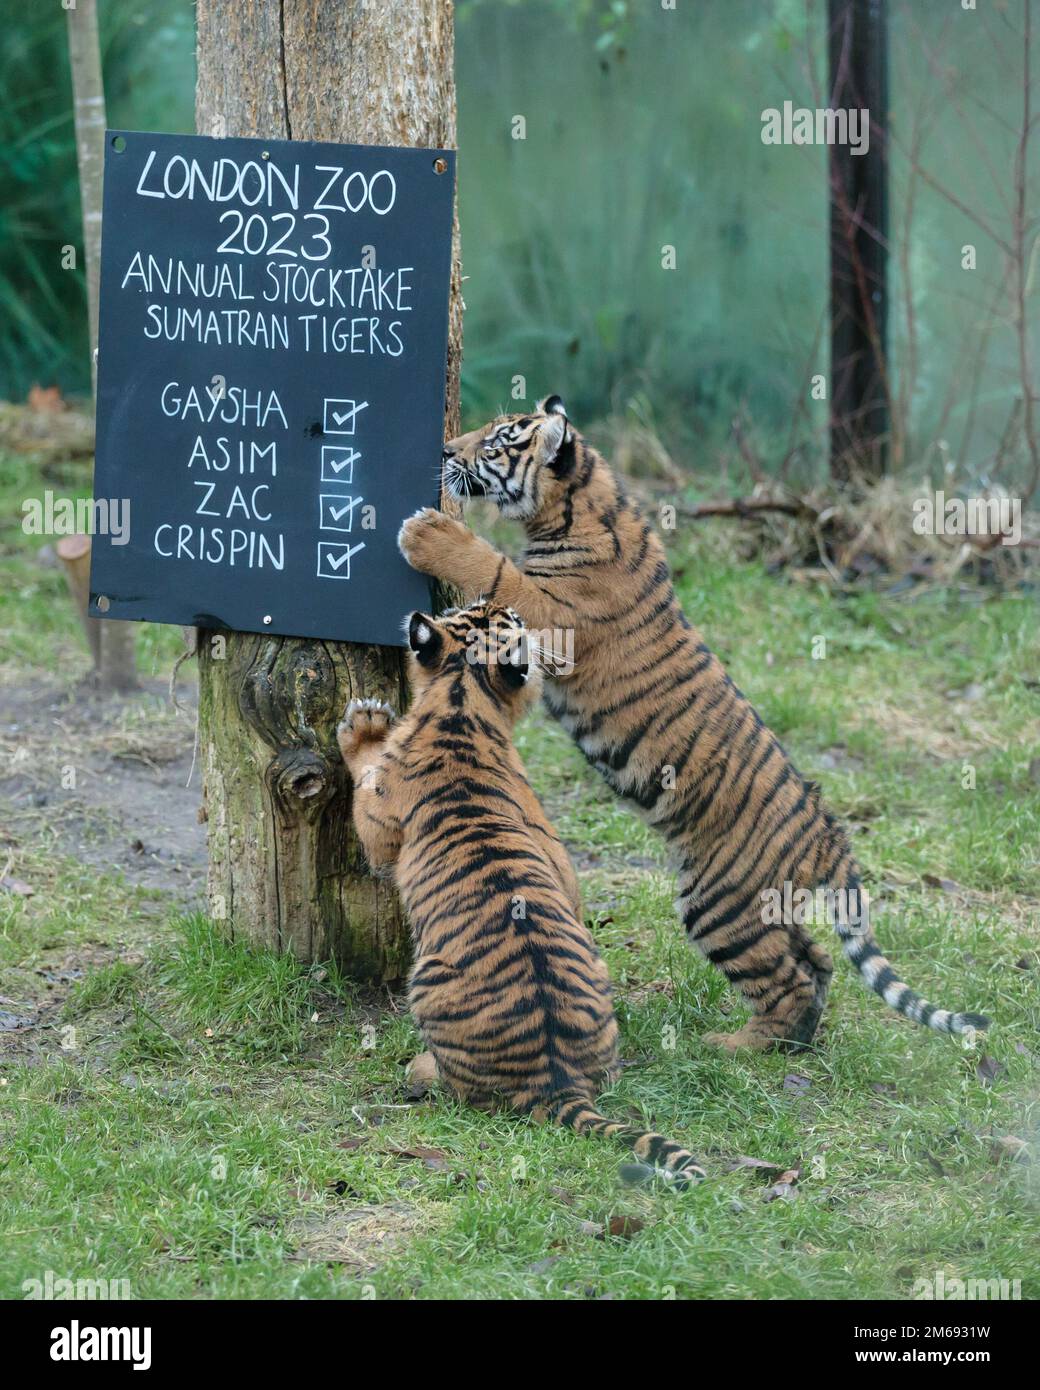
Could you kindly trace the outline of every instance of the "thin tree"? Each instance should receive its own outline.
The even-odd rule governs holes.
[[[106,114],[95,0],[74,0],[66,4],[68,40],[72,78],[74,121],[82,212],[85,269],[88,303],[90,360],[93,392],[96,397],[96,352],[98,331],[104,151]],[[70,537],[56,548],[66,567],[72,594],[83,621],[101,688],[107,692],[127,692],[138,688],[135,663],[136,624],[114,621],[101,623],[87,615],[85,571],[89,555],[89,539]]]
[[[887,282],[888,182],[885,134],[888,124],[886,0],[828,0],[829,105],[836,110],[859,108],[869,113],[869,144],[865,153],[853,154],[850,146],[834,142],[829,149],[831,216],[831,476],[845,481],[854,473],[877,477],[886,471],[892,402],[887,349],[888,286]]]
[[[209,846],[210,913],[251,944],[292,951],[303,960],[335,958],[352,977],[368,981],[398,978],[407,964],[407,935],[395,895],[385,881],[369,877],[350,823],[350,787],[335,744],[335,727],[349,698],[359,694],[386,698],[400,708],[406,695],[401,651],[397,649],[236,633],[199,632],[200,745]],[[451,0],[385,0],[377,5],[341,0],[198,0],[196,126],[205,135],[444,147],[455,145],[454,30]],[[457,433],[461,311],[457,253],[454,259],[447,385],[447,432]]]

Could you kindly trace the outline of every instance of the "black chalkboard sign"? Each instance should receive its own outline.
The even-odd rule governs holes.
[[[94,497],[129,506],[129,535],[94,536],[90,612],[104,617],[400,645],[402,615],[430,603],[429,581],[411,570],[395,546],[400,522],[420,506],[436,504],[442,440],[455,155],[450,151],[109,132],[105,160]]]

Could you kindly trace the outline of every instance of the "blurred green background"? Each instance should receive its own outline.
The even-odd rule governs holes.
[[[809,377],[828,370],[826,152],[820,147],[763,146],[761,115],[765,107],[826,105],[825,4],[817,0],[679,0],[675,11],[646,0],[460,0],[457,9],[459,191],[466,303],[463,408],[471,423],[514,403],[514,377],[524,377],[521,398],[559,391],[579,424],[622,418],[654,433],[682,466],[711,472],[726,451],[735,414],[765,465],[812,477],[825,465],[827,403],[810,400]],[[890,2],[891,108],[891,351],[900,406],[903,466],[919,471],[952,458],[962,476],[1026,473],[1014,415],[1023,391],[1006,258],[993,237],[1011,239],[1021,118],[1024,0],[964,11],[957,0]],[[90,391],[82,273],[61,270],[61,246],[81,243],[64,10],[56,3],[25,8],[4,25],[0,155],[0,398],[22,399],[35,381],[73,394]],[[109,125],[186,133],[194,128],[194,8],[190,0],[99,0]],[[1029,187],[1027,248],[1036,260],[1035,200]],[[976,245],[978,269],[961,269],[962,246]],[[661,268],[665,246],[675,247],[675,270]],[[1026,172],[1036,186],[1036,137]]]

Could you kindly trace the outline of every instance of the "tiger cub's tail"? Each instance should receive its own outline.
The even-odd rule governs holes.
[[[677,1190],[683,1190],[704,1180],[706,1174],[693,1155],[676,1143],[657,1133],[611,1120],[598,1112],[585,1095],[575,1092],[569,1092],[556,1097],[546,1108],[547,1117],[579,1134],[601,1136],[615,1139],[630,1148],[641,1163],[651,1167]]]
[[[982,1014],[967,1012],[954,1012],[934,1006],[917,993],[899,977],[889,961],[881,952],[869,923],[867,896],[853,867],[846,864],[833,880],[845,892],[845,902],[856,904],[855,922],[847,920],[848,913],[839,916],[835,926],[846,957],[856,968],[867,987],[879,995],[892,1009],[919,1024],[948,1034],[963,1034],[973,1030],[982,1031],[989,1026],[991,1020]]]

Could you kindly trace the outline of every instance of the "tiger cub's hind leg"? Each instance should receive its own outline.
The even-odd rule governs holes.
[[[813,979],[814,995],[811,1007],[802,1018],[798,1036],[790,1038],[790,1042],[806,1044],[812,1041],[825,1005],[833,972],[833,961],[828,951],[812,939],[801,927],[793,927],[791,931],[792,945],[800,963]]]
[[[711,910],[689,906],[683,914],[689,940],[740,990],[752,1009],[752,1016],[743,1027],[730,1034],[708,1032],[703,1039],[707,1044],[729,1050],[803,1047],[813,1040],[826,999],[832,970],[829,954],[802,931],[778,924],[763,924],[761,903],[755,899],[735,905],[723,896]]]

